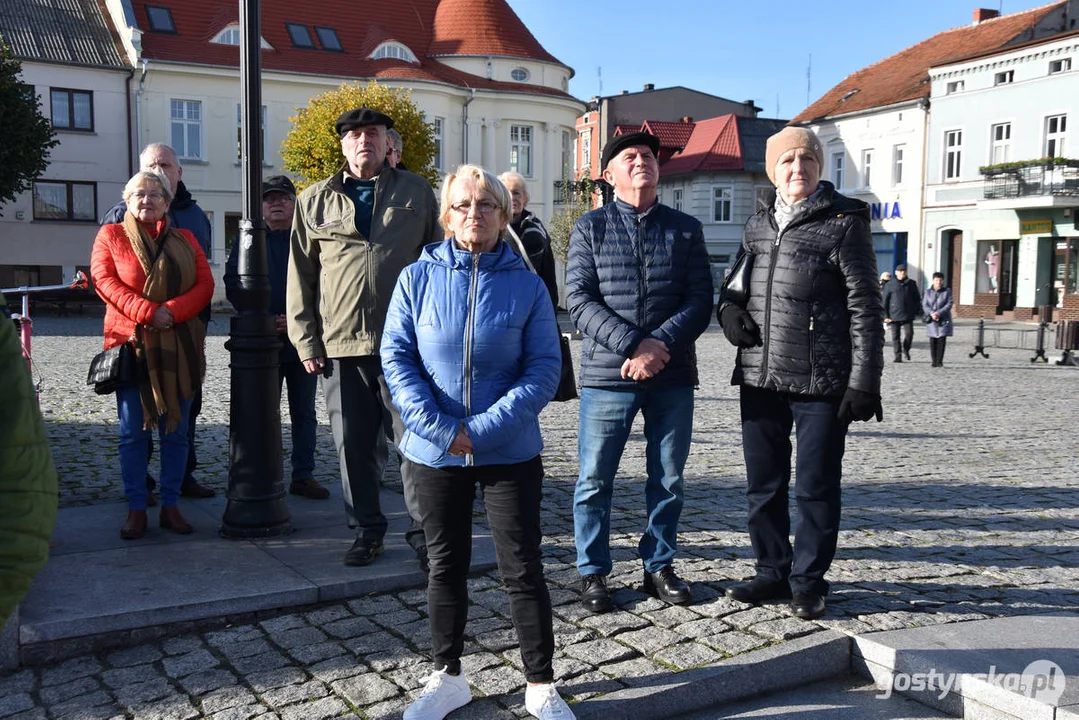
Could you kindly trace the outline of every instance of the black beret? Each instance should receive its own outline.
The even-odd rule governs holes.
[[[364,107],[360,107],[345,112],[340,115],[335,124],[337,135],[342,136],[347,132],[363,126],[376,125],[383,125],[387,130],[393,127],[393,120],[388,116],[380,112]]]
[[[295,196],[296,192],[293,182],[287,177],[283,175],[275,175],[264,180],[262,193],[264,197],[271,192],[280,192]]]
[[[658,155],[659,145],[659,139],[650,133],[642,132],[634,132],[613,137],[605,146],[603,150],[600,168],[601,172],[606,168],[609,162],[623,150],[630,146],[645,145],[651,149],[654,155]]]
[[[897,265],[895,269],[898,273],[900,271],[906,272],[907,268],[906,264],[901,264]]]

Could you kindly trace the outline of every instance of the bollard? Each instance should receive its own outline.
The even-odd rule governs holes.
[[[984,319],[979,319],[977,331],[977,338],[974,351],[969,354],[969,357],[972,358],[979,354],[988,360],[989,356],[984,350]]]
[[[1034,363],[1040,360],[1041,362],[1048,363],[1049,361],[1045,353],[1045,336],[1050,324],[1044,320],[1039,323],[1037,334],[1036,354],[1029,362]]]

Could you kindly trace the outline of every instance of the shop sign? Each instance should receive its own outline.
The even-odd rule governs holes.
[[[1036,220],[1030,220],[1020,221],[1020,234],[1052,234],[1053,230],[1053,221],[1050,219],[1040,219]]]
[[[894,219],[902,219],[899,202],[892,203],[886,202],[884,203],[874,203],[870,204],[871,214],[871,220]]]

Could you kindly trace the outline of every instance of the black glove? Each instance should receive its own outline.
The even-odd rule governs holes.
[[[745,348],[762,345],[758,326],[747,311],[736,305],[731,304],[722,309],[720,316],[720,322],[725,336],[730,343],[736,347]]]
[[[880,396],[848,387],[840,404],[837,416],[840,421],[848,423],[855,421],[867,421],[875,416],[877,421],[881,422],[883,418],[883,413]]]

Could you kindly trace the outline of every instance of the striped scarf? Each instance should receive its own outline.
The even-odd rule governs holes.
[[[205,326],[197,316],[183,323],[175,322],[171,328],[161,330],[137,325],[135,342],[137,365],[147,369],[147,373],[139,378],[139,388],[144,416],[144,429],[153,430],[164,415],[167,433],[175,431],[182,418],[180,400],[192,397],[201,383],[205,367],[204,347]],[[196,256],[188,241],[177,231],[170,227],[167,216],[159,224],[160,231],[153,239],[146,228],[129,211],[124,215],[123,226],[135,254],[146,275],[143,297],[159,304],[192,290],[197,280]]]

